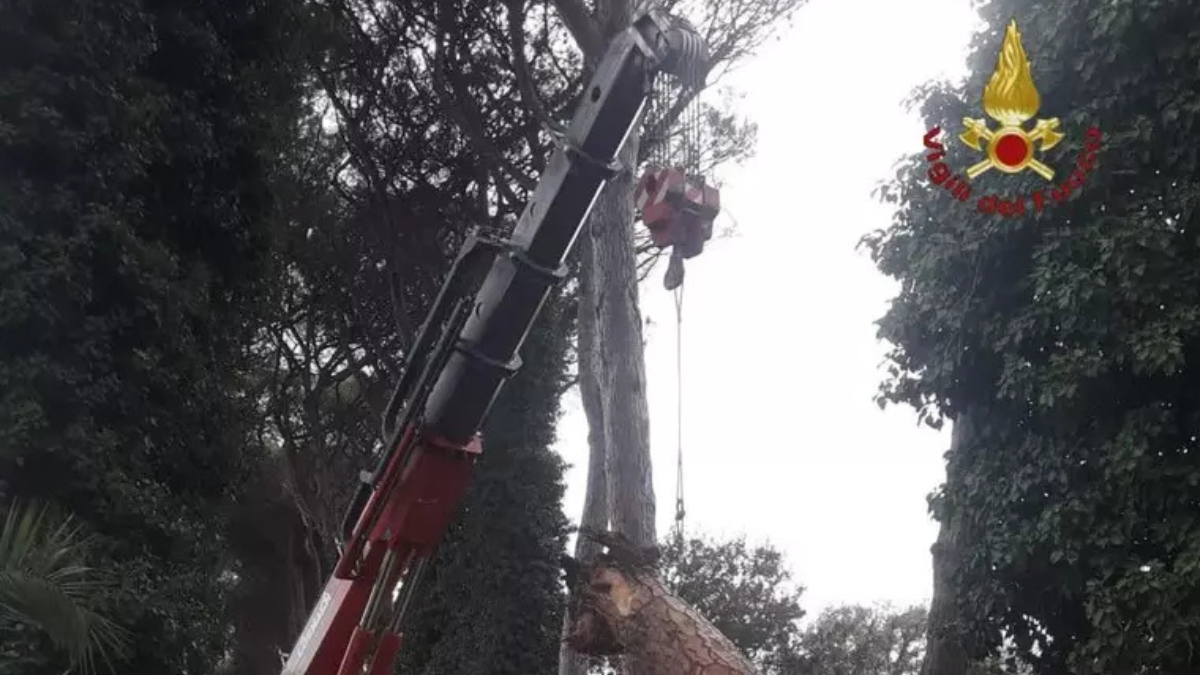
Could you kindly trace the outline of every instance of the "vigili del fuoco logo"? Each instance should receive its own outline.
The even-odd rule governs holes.
[[[1096,155],[1101,147],[1102,133],[1094,126],[1086,130],[1083,146],[1072,171],[1055,186],[1055,170],[1041,159],[1040,155],[1058,145],[1065,137],[1058,118],[1037,119],[1027,131],[1026,124],[1038,114],[1041,101],[1032,77],[1030,63],[1022,45],[1015,18],[1007,27],[996,68],[983,92],[983,110],[998,126],[993,128],[986,119],[968,117],[963,120],[964,131],[958,137],[964,145],[987,156],[965,170],[966,178],[955,174],[943,160],[946,148],[937,139],[942,130],[936,126],[924,135],[924,145],[931,151],[925,157],[931,164],[927,173],[933,184],[947,190],[960,201],[970,200],[975,179],[990,173],[1015,174],[1032,171],[1048,182],[1049,186],[1011,197],[985,193],[977,199],[977,207],[980,212],[1010,217],[1022,215],[1029,211],[1038,212],[1055,203],[1064,202],[1083,187],[1087,177],[1096,166]]]

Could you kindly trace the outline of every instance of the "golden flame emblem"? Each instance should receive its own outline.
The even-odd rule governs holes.
[[[988,158],[968,168],[967,175],[972,179],[992,168],[1012,174],[1031,169],[1047,180],[1052,180],[1055,171],[1035,157],[1035,144],[1040,143],[1040,151],[1050,150],[1065,137],[1058,130],[1060,122],[1058,118],[1036,120],[1033,130],[1026,132],[1023,125],[1037,114],[1041,101],[1033,81],[1029,60],[1024,50],[1015,19],[1008,25],[1000,52],[996,68],[984,90],[983,107],[987,115],[1001,125],[994,132],[983,119],[964,118],[965,131],[960,135],[960,140],[969,147],[981,151],[985,141]]]

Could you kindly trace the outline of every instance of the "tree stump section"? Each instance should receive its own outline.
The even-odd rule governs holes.
[[[608,549],[586,566],[570,558],[563,560],[571,582],[570,631],[565,641],[571,649],[582,655],[621,657],[624,675],[760,675],[734,644],[693,608],[667,590],[658,574],[657,565],[659,556],[657,548],[638,548],[619,534],[587,532],[582,534]]]

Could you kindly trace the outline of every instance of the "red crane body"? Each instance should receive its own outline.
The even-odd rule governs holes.
[[[603,185],[619,169],[614,160],[645,104],[655,76],[660,70],[683,78],[690,87],[702,86],[707,70],[705,46],[690,26],[652,10],[615,39],[598,65],[564,138],[564,145],[555,152],[508,242],[470,237],[457,257],[406,360],[405,368],[384,414],[384,449],[375,471],[364,473],[343,525],[347,545],[283,667],[282,675],[383,675],[391,672],[402,643],[402,624],[422,574],[466,490],[473,464],[483,451],[479,431],[502,384],[521,366],[518,352],[551,288],[566,278],[565,260]]]

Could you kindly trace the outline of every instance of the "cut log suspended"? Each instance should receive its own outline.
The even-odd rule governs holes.
[[[656,548],[638,548],[617,534],[581,532],[608,549],[585,567],[570,558],[564,562],[572,581],[571,630],[565,641],[571,649],[583,655],[620,657],[625,675],[758,675],[758,671],[734,644],[693,608],[667,590],[657,572],[658,552]]]

